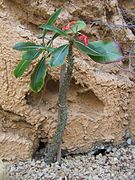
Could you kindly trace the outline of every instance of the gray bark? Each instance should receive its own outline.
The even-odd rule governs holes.
[[[73,43],[71,40],[69,47],[69,52],[67,58],[67,68],[64,64],[61,68],[60,85],[59,92],[58,107],[59,105],[58,112],[58,122],[56,131],[52,139],[52,141],[48,147],[48,152],[45,158],[45,162],[48,164],[50,164],[56,160],[56,156],[60,149],[61,142],[62,138],[67,122],[67,96],[68,90],[70,83],[70,82],[72,75],[74,62],[72,50]]]

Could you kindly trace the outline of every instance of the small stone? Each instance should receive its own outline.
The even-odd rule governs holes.
[[[13,166],[11,166],[10,171],[12,172],[16,171],[16,168]]]
[[[41,161],[37,160],[36,163],[37,164],[41,164]]]
[[[110,153],[112,151],[112,147],[108,147],[106,150],[106,152]]]
[[[130,145],[132,144],[132,139],[130,138],[127,139],[127,144]]]
[[[55,113],[56,111],[53,107],[51,110],[52,113]]]

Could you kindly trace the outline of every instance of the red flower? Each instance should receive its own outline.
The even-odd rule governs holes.
[[[68,24],[73,25],[75,24],[75,21],[72,21]]]
[[[88,45],[88,37],[85,35],[81,34],[80,36],[79,34],[79,38],[87,47]]]
[[[71,28],[69,23],[68,25],[63,27],[62,30],[70,30]]]
[[[69,23],[68,22],[67,26],[65,26],[61,29],[64,30],[70,30],[71,29],[71,25],[74,25],[76,23],[73,21]]]

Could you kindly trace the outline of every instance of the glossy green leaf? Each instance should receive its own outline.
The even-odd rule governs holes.
[[[47,30],[52,31],[58,34],[63,36],[67,36],[67,34],[65,32],[58,28],[54,26],[46,24],[42,25],[39,27],[43,29],[43,30]]]
[[[102,55],[101,52],[92,46],[88,47],[90,46],[85,46],[82,42],[78,41],[76,41],[74,42],[76,47],[80,50],[89,55],[97,56],[101,56]]]
[[[34,71],[31,77],[30,87],[32,91],[36,92],[36,93],[40,91],[44,85],[44,82],[46,74],[47,68],[46,70],[45,59],[44,56],[36,66]]]
[[[67,55],[68,55],[69,49],[69,44],[65,44],[67,45],[60,46],[59,48],[55,49],[53,53],[52,54],[52,58],[50,62],[50,66],[53,67],[59,66],[65,63],[64,62],[64,61]]]
[[[35,43],[29,42],[20,42],[16,43],[13,47],[13,49],[20,51],[25,51],[39,49],[44,49],[44,46],[40,45],[36,45]]]
[[[23,60],[21,60],[17,66],[14,71],[14,76],[17,78],[21,76],[22,76],[25,71],[29,66],[31,63],[31,61]]]
[[[61,8],[60,8],[56,10],[57,11],[53,13],[50,17],[46,24],[41,25],[40,27],[48,25],[52,25],[57,19],[61,11]],[[47,32],[47,29],[43,29],[43,34],[42,39],[44,39]]]
[[[22,59],[25,60],[33,60],[39,57],[39,56],[42,52],[42,50],[30,50],[32,51],[27,51],[22,55]]]
[[[71,30],[66,30],[65,32],[69,34],[69,33],[73,33],[74,32],[75,33],[80,31],[86,28],[86,25],[84,21],[77,21],[77,23],[76,21],[74,25],[71,25]]]
[[[52,14],[47,22],[47,24],[51,25],[57,21],[55,20],[57,20],[59,15],[61,12],[61,8],[58,9]]]
[[[114,42],[110,41],[97,41],[93,42],[90,42],[88,46],[89,47],[94,47],[95,50],[101,53],[101,55],[99,56],[94,56],[89,54],[90,57],[95,61],[99,63],[105,64],[106,63],[110,63],[119,61],[123,59],[123,55],[121,50],[118,44]]]
[[[51,53],[55,51],[56,48],[51,47],[47,47],[47,51]]]

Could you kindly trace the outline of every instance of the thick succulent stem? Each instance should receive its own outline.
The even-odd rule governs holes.
[[[67,68],[66,65],[63,65],[61,68],[60,84],[59,93],[58,106],[59,104],[58,113],[58,122],[56,131],[52,139],[52,141],[48,147],[48,152],[46,156],[45,161],[48,164],[50,164],[56,160],[56,156],[59,150],[61,144],[62,138],[67,122],[67,96],[68,90],[70,83],[70,82],[72,75],[74,62],[72,50],[73,42],[71,41],[70,40],[69,51],[67,58]]]

